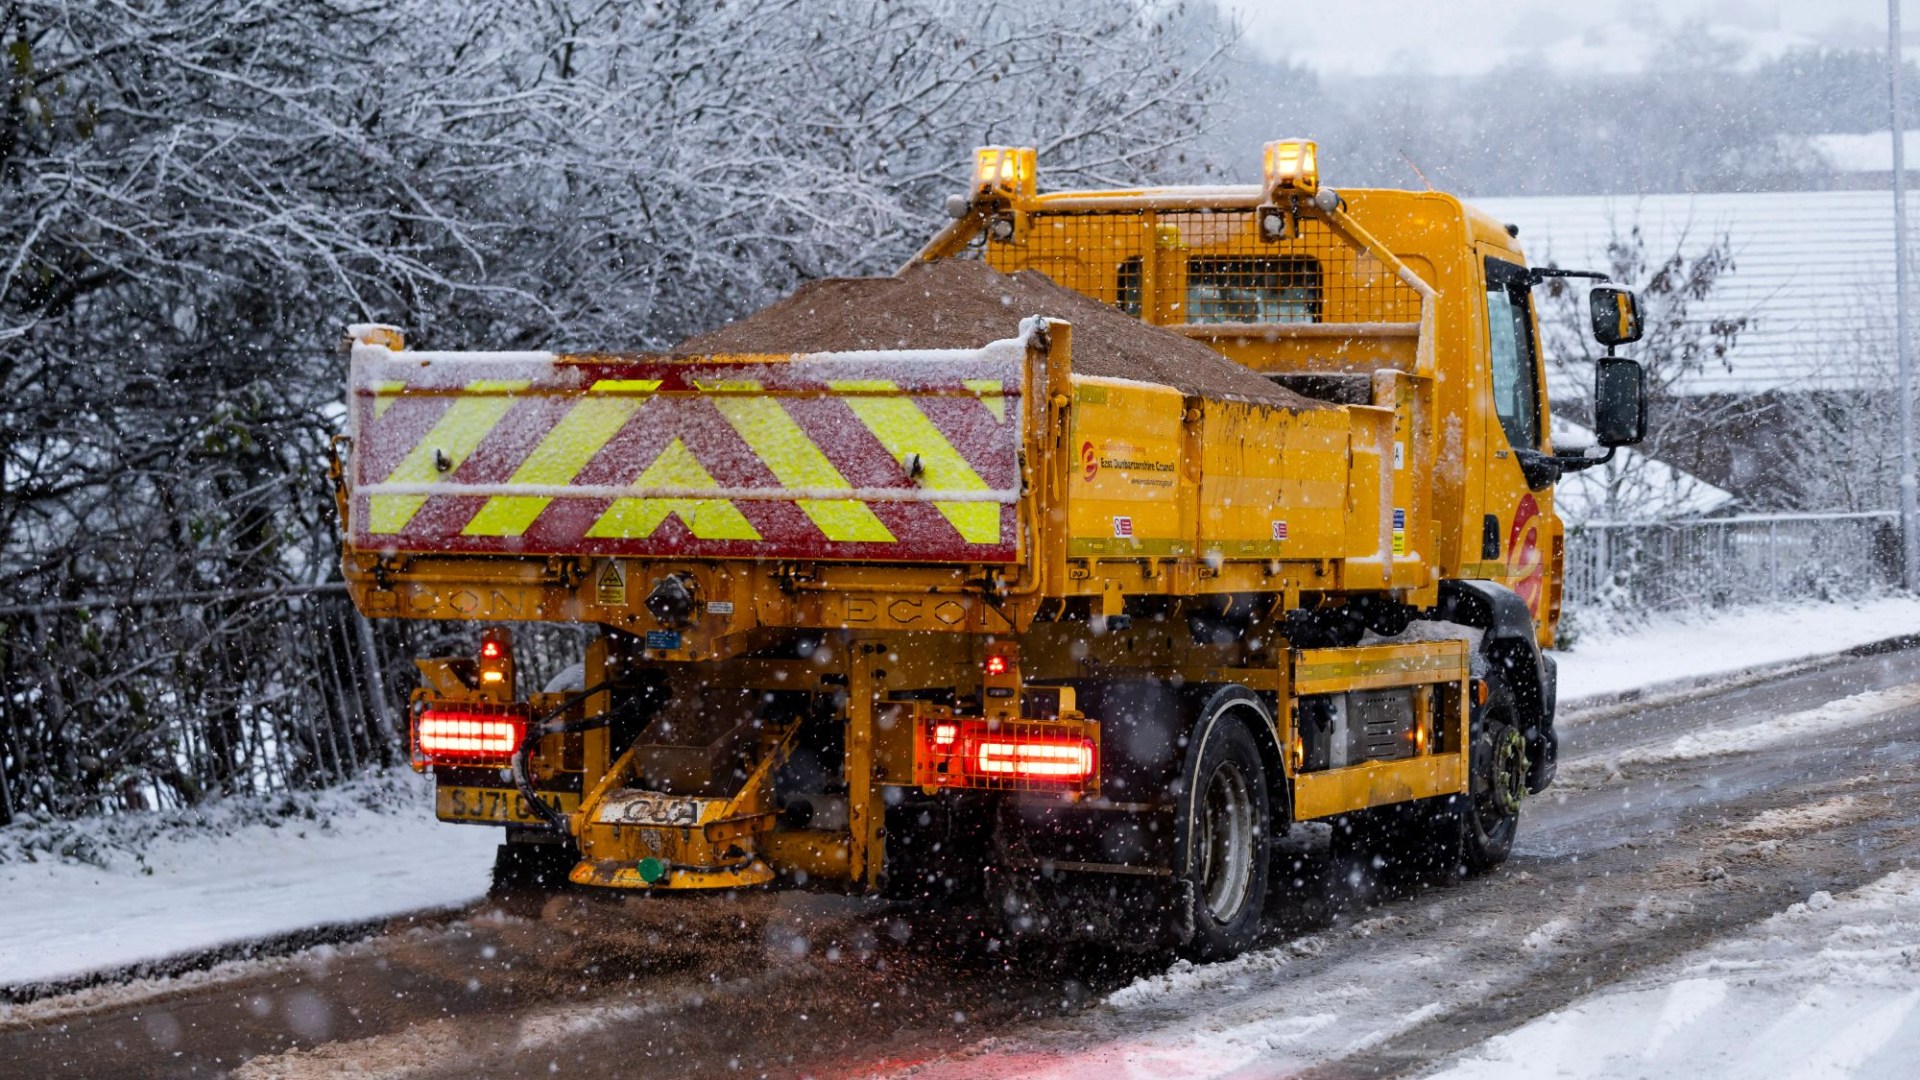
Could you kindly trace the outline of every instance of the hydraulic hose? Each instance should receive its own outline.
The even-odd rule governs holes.
[[[622,715],[623,710],[615,709],[576,721],[560,719],[568,712],[594,695],[610,689],[616,681],[607,680],[572,695],[528,724],[526,731],[511,760],[511,771],[516,788],[533,812],[545,822],[549,830],[565,834],[569,832],[566,814],[545,801],[534,788],[528,765],[532,747],[537,740],[549,735],[582,732],[609,725]]]

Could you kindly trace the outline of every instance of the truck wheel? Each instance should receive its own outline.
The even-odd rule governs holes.
[[[569,875],[580,859],[574,843],[539,843],[508,842],[498,845],[489,895],[497,898],[532,892],[558,891],[569,885]]]
[[[1483,872],[1501,864],[1510,855],[1516,834],[1520,805],[1527,791],[1528,761],[1525,738],[1518,724],[1511,691],[1499,678],[1487,678],[1488,698],[1476,711],[1471,723],[1468,790],[1461,806],[1462,860],[1470,872]]]
[[[1186,950],[1195,959],[1216,960],[1238,955],[1253,943],[1260,929],[1269,873],[1270,812],[1267,782],[1262,757],[1244,718],[1251,708],[1250,699],[1230,697],[1210,709],[1195,734],[1197,745],[1185,768],[1175,839],[1175,871],[1191,891],[1193,933]]]

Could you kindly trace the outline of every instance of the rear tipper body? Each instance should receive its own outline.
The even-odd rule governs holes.
[[[1494,401],[1499,364],[1526,373],[1535,451],[1550,451],[1530,314],[1496,308],[1526,354],[1489,357],[1488,262],[1520,261],[1508,235],[1446,195],[1246,188],[1034,195],[1029,156],[981,184],[956,223],[896,279],[820,282],[773,309],[662,355],[420,352],[386,327],[354,328],[350,444],[339,473],[349,584],[368,617],[595,625],[580,677],[525,694],[516,684],[509,635],[489,630],[478,659],[423,660],[413,708],[414,758],[438,778],[442,818],[508,825],[510,849],[551,853],[579,885],[678,890],[775,883],[986,900],[1015,927],[1233,952],[1257,929],[1269,841],[1297,820],[1398,821],[1436,864],[1482,866],[1503,857],[1520,796],[1552,778],[1552,677],[1539,655],[1557,616],[1561,538],[1548,489],[1529,490]]]

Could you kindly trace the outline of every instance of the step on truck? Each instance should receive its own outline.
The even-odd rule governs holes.
[[[1552,484],[1644,434],[1646,389],[1640,365],[1611,351],[1640,335],[1635,297],[1592,274],[1593,331],[1604,345],[1589,422],[1604,449],[1554,447],[1531,287],[1558,271],[1530,269],[1511,231],[1445,193],[1323,188],[1313,142],[1270,143],[1260,186],[1040,192],[1031,148],[984,148],[946,227],[895,277],[817,281],[767,310],[660,353],[421,352],[388,325],[350,327],[350,419],[334,467],[351,595],[368,618],[467,622],[476,632],[465,656],[421,659],[408,722],[414,766],[433,775],[441,819],[505,827],[499,874],[546,872],[585,888],[666,892],[784,885],[975,904],[1016,931],[1231,956],[1258,933],[1277,841],[1299,822],[1336,822],[1335,836],[1449,873],[1486,870],[1509,855],[1524,798],[1550,784],[1555,768],[1553,633],[1559,616],[1564,544]],[[531,622],[585,627],[573,673],[534,688],[517,676],[513,625]]]

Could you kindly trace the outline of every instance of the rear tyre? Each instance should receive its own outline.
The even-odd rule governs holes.
[[[1252,945],[1260,931],[1269,875],[1270,806],[1265,764],[1246,720],[1257,714],[1250,698],[1228,698],[1211,706],[1201,722],[1183,776],[1175,838],[1175,871],[1191,894],[1193,932],[1185,951],[1195,959],[1216,960],[1233,957]]]
[[[498,897],[530,893],[559,891],[569,885],[569,875],[580,859],[574,843],[541,843],[508,842],[498,845],[489,894]]]
[[[1498,678],[1487,678],[1488,698],[1473,714],[1470,731],[1469,784],[1465,797],[1456,799],[1461,819],[1461,861],[1470,872],[1483,872],[1503,863],[1510,856],[1517,829],[1521,802],[1526,795],[1529,769],[1526,740],[1520,727],[1511,690]]]

